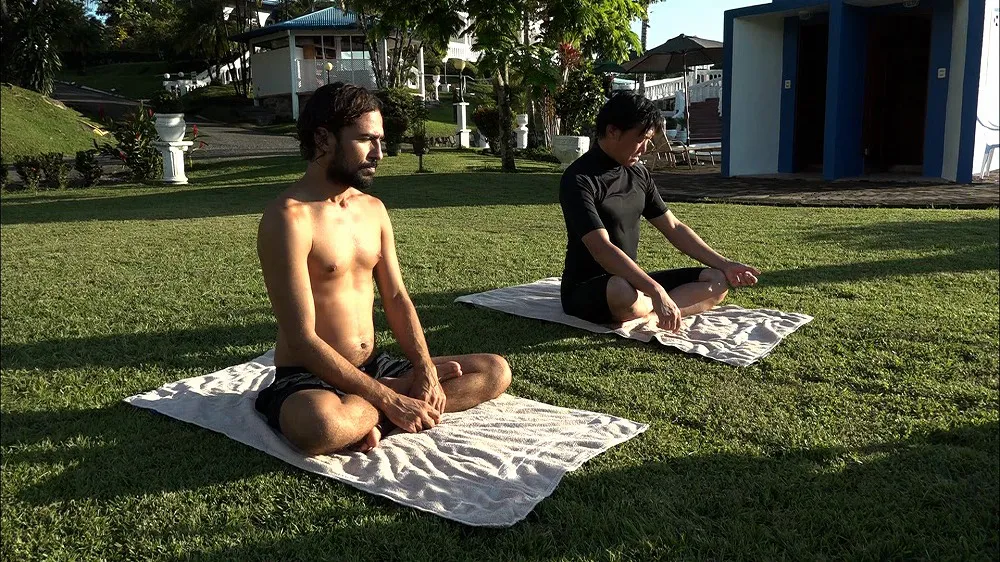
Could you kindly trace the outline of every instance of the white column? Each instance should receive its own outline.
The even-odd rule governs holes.
[[[297,77],[298,73],[297,64],[295,56],[295,46],[294,33],[289,29],[289,58],[290,64],[289,68],[291,88],[291,99],[292,117],[293,121],[297,121],[299,113],[298,82]]]
[[[515,130],[516,142],[516,148],[521,149],[527,149],[528,129],[528,114],[518,114],[516,117],[516,121],[518,126]]]
[[[387,40],[383,38],[382,43],[382,47],[383,69],[385,73],[386,81],[386,86],[389,85],[388,81],[389,73],[388,64],[389,62]]]
[[[470,136],[471,130],[467,128],[467,110],[468,102],[460,102],[456,104],[458,107],[458,120],[458,128],[456,132],[458,139],[458,145],[463,148],[470,148]]]
[[[163,172],[162,181],[166,183],[175,184],[188,184],[188,179],[185,174],[184,165],[184,153],[189,147],[193,145],[193,141],[178,141],[172,142],[156,141],[151,144],[161,153],[163,160]]]
[[[425,82],[424,65],[424,49],[421,44],[418,55],[418,64],[419,88],[421,99],[426,100]]]

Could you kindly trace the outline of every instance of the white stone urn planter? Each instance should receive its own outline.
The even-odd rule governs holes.
[[[154,113],[154,117],[155,121],[154,125],[161,141],[166,142],[177,142],[182,141],[186,131],[186,124],[183,113],[174,113],[164,114]]]
[[[558,135],[553,137],[552,142],[552,153],[560,162],[563,169],[567,168],[570,164],[589,150],[590,146],[590,138],[585,136]]]

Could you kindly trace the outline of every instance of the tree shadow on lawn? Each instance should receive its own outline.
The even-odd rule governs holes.
[[[381,507],[393,521],[342,530],[329,523],[344,520],[338,509],[319,515],[321,528],[306,534],[254,542],[239,541],[222,533],[210,535],[205,542],[221,542],[234,545],[175,556],[174,560],[244,560],[303,559],[314,553],[319,559],[392,560],[454,559],[541,560],[570,558],[603,559],[612,553],[633,560],[672,558],[691,559],[972,559],[992,556],[997,551],[998,453],[998,426],[995,422],[918,435],[904,440],[852,448],[832,447],[778,450],[762,455],[723,453],[700,455],[655,454],[642,446],[655,427],[629,444],[629,456],[606,453],[571,475],[523,521],[507,529],[473,528],[398,506]]]
[[[252,183],[255,172],[228,173],[222,181],[243,183],[239,185],[212,187],[192,187],[163,193],[151,191],[140,194],[90,198],[83,200],[66,198],[50,201],[22,198],[0,202],[0,224],[6,225],[101,220],[164,220],[262,214],[267,204],[289,186],[289,182]],[[404,209],[462,207],[497,205],[530,205],[553,204],[558,202],[557,182],[552,185],[539,185],[538,181],[510,182],[511,177],[498,173],[456,173],[431,175],[391,176],[380,179],[370,193],[384,201],[389,210]],[[274,170],[283,170],[283,165],[275,165]],[[215,182],[217,178],[206,178],[206,182]]]
[[[22,501],[35,505],[47,505],[55,502],[85,499],[110,500],[176,491],[194,490],[200,487],[237,481],[284,468],[284,463],[216,433],[123,403],[119,403],[103,408],[57,411],[4,412],[2,438],[5,470],[16,470],[19,465],[47,465],[68,467],[56,475],[21,490],[19,496]],[[50,441],[56,450],[40,450],[32,445]],[[28,449],[11,451],[15,447]]]
[[[274,343],[277,328],[275,322],[258,322],[245,325],[213,326],[200,329],[108,335],[78,338],[62,338],[19,344],[10,344],[2,346],[3,369],[50,370],[90,368],[139,369],[153,365],[165,370],[206,369],[204,374],[252,359],[238,349],[252,348],[265,350]]]
[[[1000,265],[1000,220],[984,218],[973,218],[960,221],[920,221],[879,223],[861,226],[846,226],[813,233],[806,238],[811,241],[828,241],[856,251],[916,251],[933,252],[928,255],[842,264],[830,264],[784,270],[764,271],[761,285],[796,286],[809,284],[863,281],[895,276],[958,272],[971,272],[997,270]]]

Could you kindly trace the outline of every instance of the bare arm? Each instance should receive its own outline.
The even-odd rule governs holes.
[[[382,216],[381,223],[381,259],[376,265],[374,271],[375,280],[380,293],[388,324],[406,356],[414,366],[415,375],[432,377],[436,378],[436,370],[431,360],[421,326],[414,306],[404,286],[396,252],[393,230],[386,209],[379,204]]]
[[[690,257],[708,266],[721,270],[725,275],[730,285],[734,287],[742,287],[756,284],[761,272],[757,269],[729,259],[718,253],[705,243],[695,231],[680,221],[668,210],[665,214],[655,218],[650,221],[665,237],[671,244]]]
[[[648,275],[625,253],[611,242],[606,229],[600,228],[586,234],[581,238],[584,244],[597,263],[603,267],[607,272],[625,279],[631,286],[644,293],[651,296],[665,293],[660,285]]]
[[[388,324],[404,353],[413,365],[413,377],[408,396],[427,403],[439,413],[444,413],[447,399],[438,377],[436,368],[431,359],[416,311],[403,283],[395,247],[392,225],[385,208],[378,202],[381,219],[381,260],[375,265],[374,276],[380,293]]]
[[[321,379],[345,392],[360,396],[381,410],[396,393],[361,372],[317,335],[315,329],[315,308],[307,264],[307,259],[312,243],[312,228],[310,219],[304,211],[293,207],[273,208],[266,210],[259,227],[257,247],[262,270],[270,301],[284,342],[307,369]]]
[[[649,221],[650,223],[662,233],[668,241],[683,253],[705,265],[722,270],[731,261],[714,251],[707,243],[705,243],[695,231],[680,221],[669,210],[664,214]]]

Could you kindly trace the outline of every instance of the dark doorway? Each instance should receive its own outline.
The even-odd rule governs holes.
[[[928,92],[928,75],[930,52],[931,22],[929,15],[919,14],[908,15],[884,14],[870,18],[862,139],[865,161],[865,173],[886,172],[922,173],[923,152]]]
[[[821,172],[823,167],[824,129],[826,106],[827,61],[829,28],[828,21],[813,23],[803,22],[800,28],[798,47],[798,52],[794,142],[793,154],[794,160],[794,172]]]

